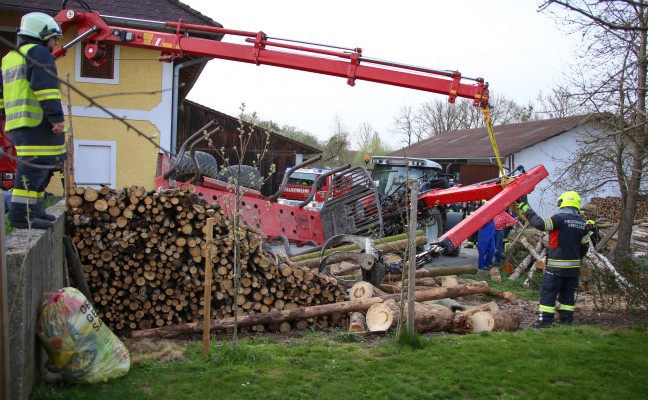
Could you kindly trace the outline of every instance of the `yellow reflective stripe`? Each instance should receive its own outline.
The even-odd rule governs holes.
[[[555,307],[546,306],[541,304],[539,306],[539,311],[542,312],[551,313],[555,313]]]
[[[553,229],[553,222],[551,218],[549,217],[547,218],[543,218],[544,223],[545,227],[544,231],[552,231]]]
[[[0,98],[0,109],[4,109],[4,99]]]
[[[12,200],[11,198],[12,203],[27,204],[35,204],[38,200],[38,192],[29,190],[22,189],[18,189],[14,188],[12,192]]]
[[[559,306],[559,310],[568,311],[575,311],[575,306],[571,305],[568,305],[562,304]]]
[[[64,154],[66,153],[66,147],[64,143],[60,145],[44,146],[15,146],[16,150],[17,156],[23,157],[28,156],[54,156]]]
[[[592,233],[593,232],[589,232],[589,233],[585,235],[581,241],[581,244],[585,244],[589,243],[590,237]]]
[[[51,88],[53,89],[45,89],[37,91],[34,91],[36,98],[40,101],[48,100],[53,99],[61,99],[61,94],[60,90],[56,88]]]

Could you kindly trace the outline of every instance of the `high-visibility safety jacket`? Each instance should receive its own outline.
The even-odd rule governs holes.
[[[550,233],[546,267],[562,271],[578,269],[581,265],[581,260],[587,252],[589,245],[589,241],[588,230],[585,222],[581,217],[575,208],[565,207],[559,213],[547,218],[539,217],[530,207],[525,213],[525,215],[531,225],[540,230],[549,231]]]
[[[39,126],[42,122],[56,123],[64,120],[61,102],[61,94],[58,82],[56,78],[56,69],[53,56],[45,46],[28,41],[20,46],[18,51],[11,51],[2,60],[2,76],[0,88],[0,109],[4,109],[6,120],[5,130],[10,131],[23,128],[31,128]],[[65,147],[51,143],[44,143],[38,138],[34,137],[34,146],[29,143],[16,146],[17,155],[21,157],[42,156],[57,156],[65,153]],[[48,69],[52,74],[47,73],[43,68]]]

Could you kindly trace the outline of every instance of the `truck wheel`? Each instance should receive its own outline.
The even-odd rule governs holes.
[[[205,152],[195,151],[195,157],[198,165],[198,169],[201,175],[216,179],[218,175],[218,171],[216,159],[210,154]],[[182,157],[175,165],[175,172],[170,178],[175,180],[182,181],[192,178],[196,172],[190,154],[186,153],[183,153]]]
[[[240,186],[260,191],[261,187],[261,179],[260,172],[255,168],[249,165],[235,165],[222,169],[218,174],[217,180],[228,182],[230,177],[237,178],[238,176]]]
[[[463,218],[463,214],[458,212],[446,212],[446,219],[444,227],[444,233],[448,231],[461,222]],[[451,252],[444,253],[444,255],[449,256],[455,257],[459,256],[461,246],[459,246]]]

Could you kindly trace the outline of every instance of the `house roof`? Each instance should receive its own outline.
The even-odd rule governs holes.
[[[177,0],[113,0],[107,1],[89,0],[85,2],[93,11],[97,11],[102,15],[107,15],[155,21],[163,20],[172,21],[181,19],[190,23],[223,27],[219,23]],[[61,10],[62,0],[0,0],[0,9],[21,12],[28,12],[39,11],[53,16]],[[66,3],[66,8],[73,8],[79,10],[84,10],[79,1],[70,1]]]
[[[221,27],[223,26],[219,23],[177,0],[112,0],[108,1],[90,0],[85,2],[92,11],[97,11],[110,26],[124,26],[128,25],[140,29],[174,32],[173,28],[168,28],[158,24],[151,24],[150,21],[177,21],[181,19],[185,22],[194,24]],[[12,11],[22,14],[37,11],[46,13],[53,16],[60,11],[63,2],[59,0],[0,0],[0,11]],[[194,65],[188,66],[180,70],[180,80],[182,84],[179,89],[179,99],[185,98],[196,82],[206,63],[202,62]],[[84,11],[83,2],[70,0],[66,3],[66,7]],[[222,34],[200,33],[194,32],[195,36],[208,37],[218,41],[222,39]],[[189,55],[174,60],[175,65],[198,58],[199,57]]]
[[[302,154],[321,154],[322,150],[305,144],[282,135],[271,131],[267,131],[261,128],[257,127],[256,128],[268,133],[272,140],[278,143],[289,143],[292,147],[290,148],[299,149]],[[204,105],[185,99],[182,104],[206,111],[221,121],[228,120],[233,122],[234,126],[239,126],[239,118],[222,113]],[[246,123],[245,125],[250,125]]]
[[[406,154],[411,157],[432,158],[436,160],[447,159],[472,159],[493,157],[494,153],[486,127],[474,129],[455,131],[442,133],[426,139],[394,152],[390,155],[401,155]],[[495,136],[500,155],[505,157],[554,137],[583,124],[591,120],[592,114],[583,115],[497,126],[494,127]]]

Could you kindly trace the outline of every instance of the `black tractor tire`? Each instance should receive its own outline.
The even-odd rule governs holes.
[[[229,177],[237,178],[238,176],[240,186],[260,191],[262,183],[261,180],[261,176],[259,170],[249,165],[234,165],[223,169],[219,173],[217,179],[222,181],[229,182]]]
[[[185,152],[179,160],[174,164],[175,170],[173,174],[168,178],[180,181],[184,181],[192,178],[196,172],[190,154]],[[205,152],[197,151],[195,153],[196,161],[198,165],[198,169],[201,175],[215,179],[217,179],[218,173],[218,169],[216,159],[210,154]]]
[[[463,214],[459,212],[446,212],[446,218],[444,228],[444,233],[448,231],[458,224],[463,220]],[[459,256],[461,245],[460,245],[451,252],[447,251],[443,255],[455,257]]]

